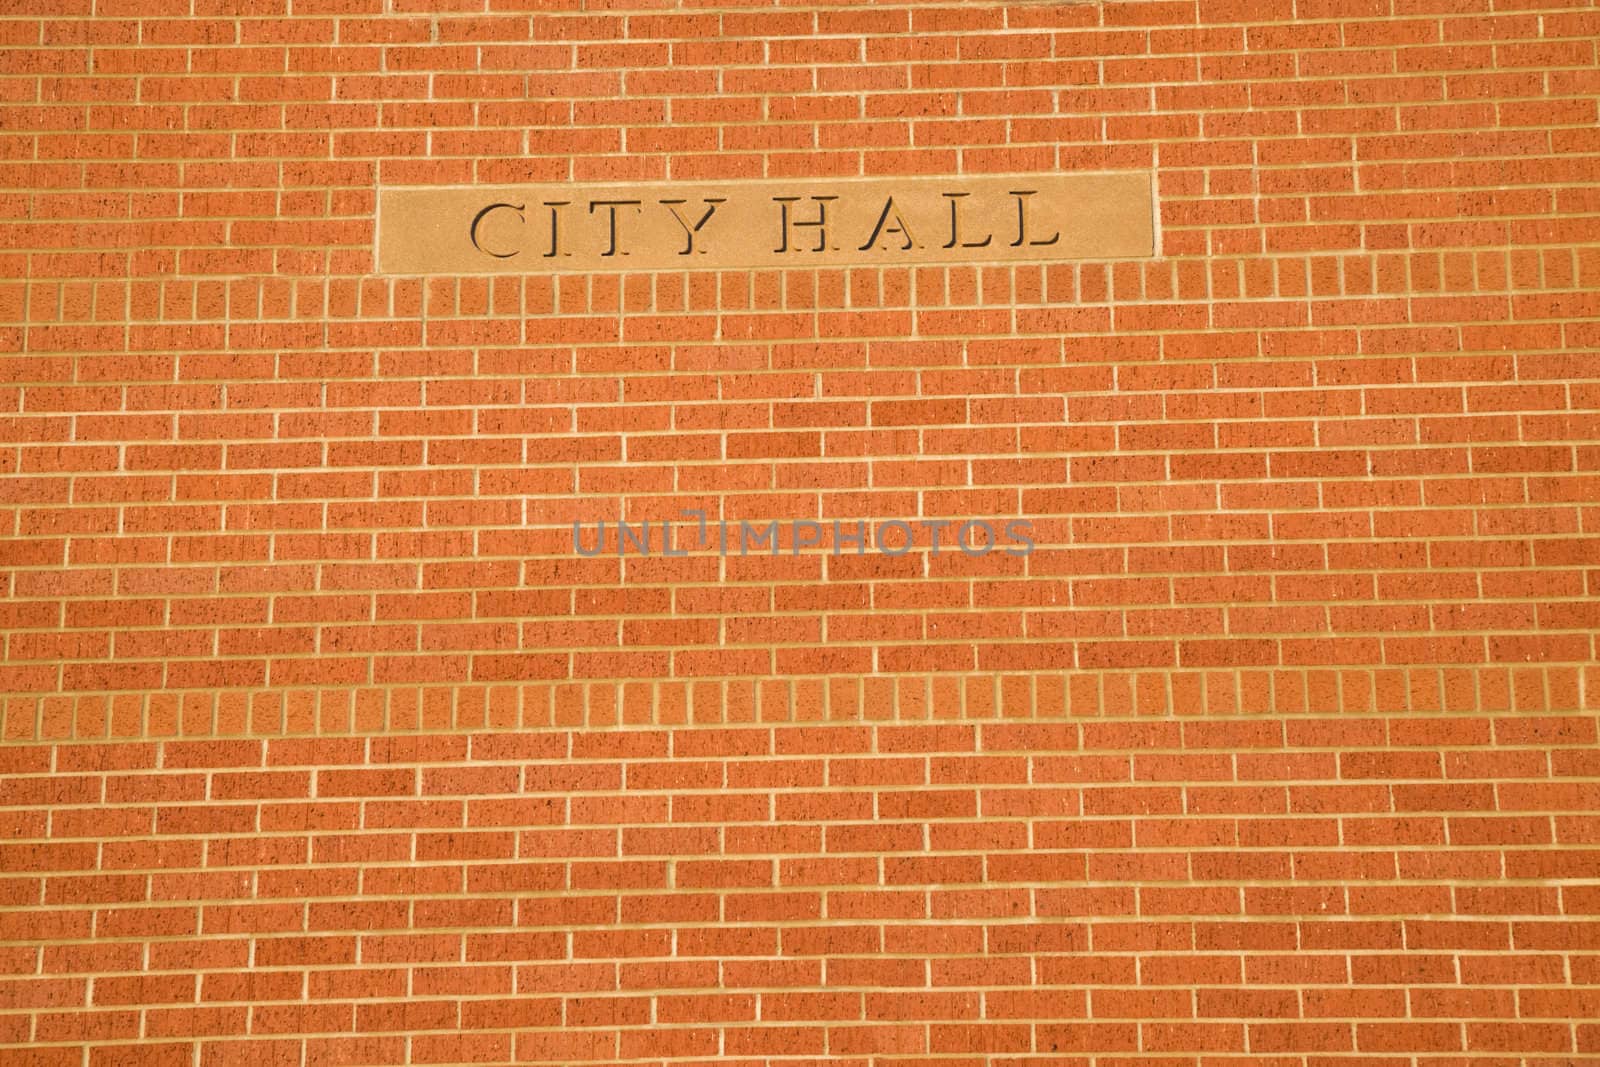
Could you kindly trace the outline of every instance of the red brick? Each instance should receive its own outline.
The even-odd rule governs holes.
[[[860,10],[535,10],[511,0],[487,12],[339,0],[254,12],[117,2],[10,21],[4,214],[18,236],[0,263],[5,509],[0,802],[7,1062],[431,1062],[834,1057],[1432,1057],[1466,1064],[1595,1054],[1595,757],[1595,377],[1594,13],[1351,3],[865,6]],[[1137,261],[388,277],[373,271],[378,186],[1036,173],[1067,169],[1153,172],[1160,254]],[[570,522],[669,520],[692,542],[691,508],[718,520],[1027,518],[1037,552],[969,558],[918,533],[905,556],[836,554],[833,533],[803,554],[574,557]]]

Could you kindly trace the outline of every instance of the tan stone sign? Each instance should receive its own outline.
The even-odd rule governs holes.
[[[1149,257],[1154,254],[1154,186],[1147,172],[954,177],[698,181],[596,185],[560,184],[382,189],[378,198],[377,255],[380,272],[396,274],[522,273],[841,266]]]

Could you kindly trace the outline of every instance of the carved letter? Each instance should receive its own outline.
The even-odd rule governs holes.
[[[1024,244],[1026,237],[1025,206],[1025,198],[1036,194],[1037,190],[1012,190],[1009,194],[1017,198],[1017,213],[1018,235],[1016,240],[1011,243],[1011,247],[1018,247]],[[1030,246],[1042,246],[1054,244],[1060,239],[1059,232],[1047,239],[1026,241]]]
[[[858,250],[865,251],[873,248],[885,230],[885,224],[892,211],[895,223],[887,228],[887,233],[900,233],[904,240],[901,250],[909,250],[914,247],[914,241],[891,196],[886,199],[885,204],[869,239]]]
[[[838,196],[811,196],[812,200],[817,202],[818,211],[817,218],[811,221],[790,220],[789,211],[789,204],[799,200],[799,197],[774,197],[773,201],[780,203],[780,227],[781,233],[780,246],[774,251],[780,253],[789,251],[789,227],[817,227],[817,245],[812,251],[822,252],[827,249],[825,228],[826,222],[826,203],[838,199]]]
[[[568,205],[571,201],[561,201],[559,202],[544,202],[544,206],[550,208],[550,250],[543,254],[545,258],[552,258],[558,255],[570,255],[559,250],[559,214],[557,209]]]
[[[941,247],[948,248],[956,247],[959,240],[957,211],[958,199],[971,195],[965,192],[959,192],[953,193],[947,192],[942,195],[950,199],[950,240]],[[992,234],[984,237],[981,241],[967,242],[960,242],[962,248],[977,248],[986,247],[992,241]]]
[[[689,255],[693,253],[694,237],[709,219],[716,209],[716,205],[726,202],[726,198],[706,198],[703,202],[707,204],[706,210],[699,220],[691,225],[678,211],[676,206],[687,202],[681,199],[661,200],[661,204],[666,206],[684,230],[686,238],[686,246],[678,255]],[[703,248],[700,253],[705,254]]]
[[[604,257],[608,257],[618,255],[617,240],[617,223],[616,208],[622,206],[633,206],[638,210],[642,202],[638,200],[619,200],[615,201],[589,201],[589,213],[594,214],[596,207],[607,207],[609,211],[609,242],[606,250],[600,254]]]
[[[474,248],[496,258],[510,258],[519,254],[520,249],[507,252],[496,252],[483,246],[478,240],[478,229],[484,218],[492,212],[502,208],[513,210],[518,216],[520,222],[525,222],[522,213],[525,206],[500,202],[489,205],[478,212],[474,217],[469,228],[469,238]]]

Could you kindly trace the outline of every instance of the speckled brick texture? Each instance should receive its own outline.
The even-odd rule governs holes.
[[[1600,1060],[1600,65],[1600,13],[1589,0],[1160,0],[1130,3],[810,3],[559,0],[15,0],[0,16],[0,1062],[32,1066],[480,1063],[881,1067],[1574,1067]],[[1155,176],[1156,255],[1137,259],[598,273],[384,274],[374,260],[379,188],[1125,172]],[[688,511],[719,525],[818,523],[818,544],[734,555],[694,539]],[[974,555],[930,540],[928,520],[1029,522],[1034,551]],[[681,554],[575,550],[574,530],[669,522]],[[833,523],[913,523],[909,551],[837,551]]]

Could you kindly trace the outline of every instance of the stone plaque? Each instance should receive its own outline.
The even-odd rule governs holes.
[[[1148,257],[1155,253],[1153,182],[1148,172],[1119,172],[935,177],[697,181],[592,185],[579,183],[381,189],[378,200],[377,253],[379,271],[392,274],[530,273],[744,268],[761,269]]]

